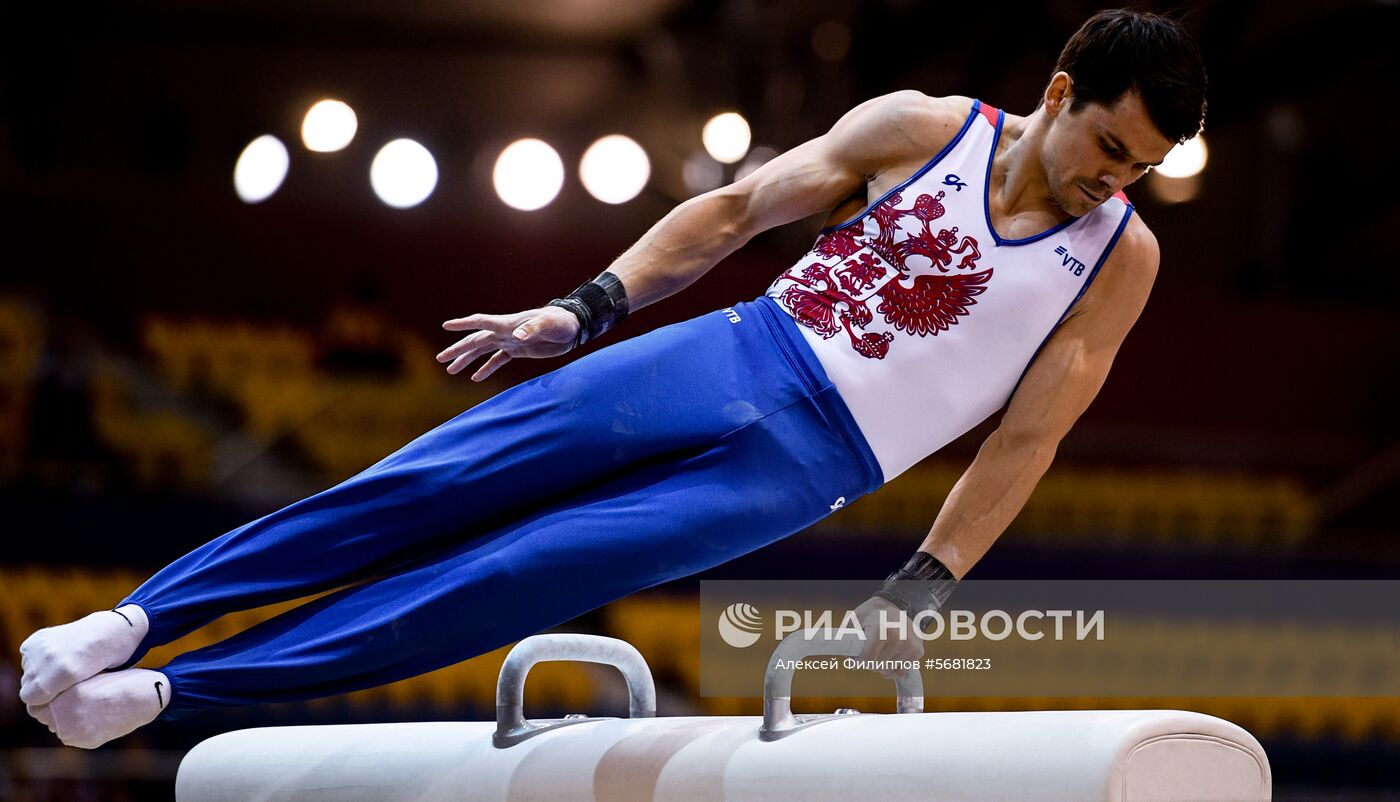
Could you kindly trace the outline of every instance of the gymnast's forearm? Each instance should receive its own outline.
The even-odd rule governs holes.
[[[626,290],[629,309],[634,310],[675,294],[696,281],[721,260],[742,246],[752,236],[744,234],[743,215],[746,204],[740,195],[722,188],[690,199],[680,204],[648,230],[637,242],[614,261],[608,270],[619,278]]]
[[[983,444],[973,462],[954,486],[920,549],[936,556],[959,580],[981,559],[1020,511],[1053,460],[1058,443],[1042,440],[1013,440],[994,432]]]

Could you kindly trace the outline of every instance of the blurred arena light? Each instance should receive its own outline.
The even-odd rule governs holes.
[[[234,172],[234,187],[240,199],[249,204],[261,202],[275,193],[283,183],[289,168],[289,154],[285,145],[273,135],[267,134],[255,139],[245,147],[237,161]]]
[[[682,168],[682,177],[687,189],[692,195],[696,195],[713,190],[722,185],[724,167],[703,151],[695,151],[685,161]]]
[[[438,168],[432,155],[423,145],[411,139],[401,138],[392,141],[382,147],[373,159],[370,172],[371,184],[377,196],[388,206],[403,209],[413,207],[423,202],[434,191],[438,178]]]
[[[1208,150],[1202,134],[1174,147],[1168,154],[1161,165],[1155,168],[1153,172],[1168,178],[1185,178],[1199,174],[1204,168],[1208,160]]]
[[[357,118],[352,108],[340,100],[324,99],[311,106],[304,118],[301,131],[303,142],[309,150],[317,152],[334,152],[345,148],[352,140],[357,130]]]
[[[650,176],[650,162],[643,148],[635,141],[623,135],[609,135],[596,140],[585,152],[580,163],[580,178],[587,191],[595,198],[606,203],[619,204],[635,198],[645,186]]]
[[[1185,143],[1175,146],[1166,157],[1161,165],[1153,169],[1148,175],[1148,186],[1159,200],[1165,203],[1180,203],[1192,200],[1199,195],[1201,187],[1201,174],[1208,161],[1208,149],[1203,137],[1199,135]]]
[[[557,152],[546,142],[533,138],[523,138],[508,145],[497,158],[493,172],[493,183],[498,195],[505,204],[523,211],[533,211],[544,207],[554,200],[562,187],[564,176],[563,162]]]
[[[736,170],[735,180],[741,180],[762,165],[779,155],[776,149],[765,146],[759,146],[752,150]]]
[[[702,141],[709,154],[716,160],[725,164],[731,164],[742,159],[749,149],[751,138],[750,126],[742,115],[734,112],[725,112],[715,116],[706,123],[702,132]]]

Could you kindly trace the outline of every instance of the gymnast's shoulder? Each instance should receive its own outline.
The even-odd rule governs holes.
[[[931,96],[915,89],[905,89],[873,97],[857,106],[848,113],[847,118],[856,118],[868,132],[877,129],[894,144],[905,144],[923,148],[946,145],[959,131],[970,115],[974,100],[963,96]]]

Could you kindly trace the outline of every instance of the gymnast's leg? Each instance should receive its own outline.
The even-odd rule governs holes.
[[[626,469],[709,444],[736,427],[809,395],[814,384],[793,369],[755,303],[744,303],[741,324],[720,310],[612,345],[502,393],[432,431],[348,481],[219,537],[166,567],[112,610],[38,632],[24,643],[21,697],[34,713],[68,687],[103,670],[135,664],[148,648],[170,641],[227,612],[302,596],[340,585],[494,529],[549,503],[581,493]]]
[[[70,625],[40,631],[24,642],[21,699],[31,705],[43,705],[75,682],[109,667],[136,663],[148,648],[169,642],[223,614],[314,593],[366,576],[451,538],[468,536],[471,529],[586,481],[579,462],[565,458],[565,448],[590,448],[611,456],[625,444],[604,441],[612,435],[611,428],[589,419],[605,411],[593,404],[571,404],[569,386],[585,384],[589,371],[568,370],[509,389],[420,437],[372,467],[338,485],[237,528],[185,554],[149,579],[111,611],[95,613]],[[608,463],[592,466],[605,473]]]
[[[579,496],[405,566],[392,574],[319,598],[224,641],[177,657],[161,671],[170,692],[163,715],[175,719],[204,708],[312,698],[375,686],[422,673],[495,649],[643,588],[720,564],[799,530],[830,514],[838,497],[849,502],[878,486],[879,479],[854,458],[847,443],[829,428],[817,399],[807,398],[735,430],[712,445],[676,459],[637,467]],[[112,688],[99,685],[89,699],[86,686],[106,680],[141,690],[154,674],[137,669],[99,676],[79,684],[51,705],[60,736],[91,721],[106,721]],[[153,719],[162,711],[152,702],[122,728],[84,734],[94,745]]]

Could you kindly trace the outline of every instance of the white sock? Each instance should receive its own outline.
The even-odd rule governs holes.
[[[71,623],[42,629],[34,633],[20,645],[22,671],[20,699],[28,705],[46,705],[61,693],[82,681],[128,660],[149,629],[149,622],[143,609],[136,605],[125,605],[116,611],[99,611]]]
[[[102,673],[78,683],[57,696],[37,718],[47,723],[65,745],[90,749],[127,734],[157,718],[170,699],[169,681],[161,672],[145,669],[127,669],[111,673]]]

